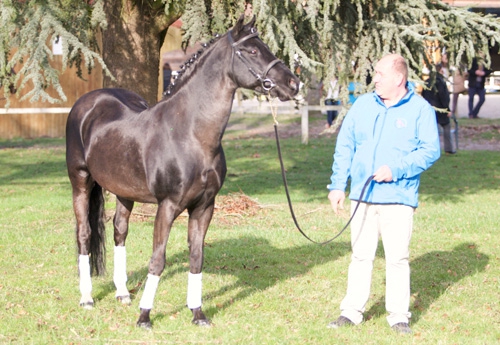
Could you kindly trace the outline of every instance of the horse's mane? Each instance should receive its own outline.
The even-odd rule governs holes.
[[[219,34],[214,34],[212,39],[205,43],[201,44],[202,48],[195,53],[182,64],[171,82],[165,91],[162,101],[166,101],[184,85],[196,71],[196,67],[203,59],[206,56],[213,50],[214,45],[222,36]]]

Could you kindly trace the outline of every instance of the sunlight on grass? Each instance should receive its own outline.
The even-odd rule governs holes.
[[[192,343],[225,344],[491,344],[500,342],[500,329],[498,325],[500,290],[500,243],[497,239],[500,220],[500,163],[497,152],[461,151],[455,156],[444,156],[422,177],[420,205],[415,215],[415,225],[411,249],[412,291],[411,306],[413,335],[402,337],[390,331],[385,319],[385,266],[383,250],[379,248],[374,266],[372,294],[365,313],[367,320],[359,327],[334,331],[326,328],[326,324],[336,318],[345,290],[350,255],[349,230],[329,245],[317,246],[304,239],[295,228],[289,212],[281,178],[274,139],[225,140],[224,145],[228,162],[228,175],[220,196],[241,193],[255,201],[258,206],[252,215],[224,213],[222,208],[215,214],[206,238],[203,299],[205,312],[214,325],[208,329],[191,326],[191,313],[186,307],[188,256],[186,241],[187,218],[181,216],[174,225],[167,248],[167,266],[161,279],[152,316],[154,331],[147,332],[135,326],[152,246],[153,218],[133,219],[127,244],[129,288],[132,292],[132,307],[123,306],[115,301],[112,279],[113,235],[108,221],[107,247],[108,275],[93,279],[95,307],[92,311],[80,309],[75,238],[70,186],[66,175],[63,140],[1,143],[0,205],[4,211],[0,215],[0,306],[0,343],[31,344],[188,344]],[[305,147],[298,138],[282,139],[285,166],[295,213],[302,227],[312,238],[321,241],[336,235],[348,219],[348,208],[339,216],[334,216],[326,198],[334,142],[332,138],[314,139]],[[112,213],[114,206],[110,200],[106,208]]]

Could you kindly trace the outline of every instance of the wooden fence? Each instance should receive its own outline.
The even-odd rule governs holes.
[[[71,108],[67,107],[62,107],[58,108],[18,108],[0,109],[0,138],[4,139],[49,137],[53,138],[65,136],[65,129],[67,117]],[[319,111],[334,110],[341,111],[342,105],[323,106],[325,105],[309,105],[305,102],[298,110],[291,106],[278,107],[278,113],[300,112],[301,116],[301,135],[303,144],[308,144],[309,136],[309,111]],[[257,108],[253,107],[235,105],[232,112],[265,112],[272,113],[268,103],[264,103]]]
[[[23,138],[34,138],[47,137],[56,138],[65,136],[65,131],[66,121],[70,108],[12,108],[8,109],[0,109],[0,138],[4,139]]]
[[[0,100],[0,139],[27,138],[50,137],[63,137],[65,134],[66,119],[71,107],[79,97],[88,92],[102,87],[102,70],[97,63],[95,68],[90,75],[84,73],[85,80],[81,79],[77,76],[74,68],[68,68],[62,72],[59,78],[61,86],[65,92],[67,99],[66,101],[53,105],[45,102],[32,102],[29,100],[22,101],[18,100],[28,91],[23,92],[19,97],[11,96],[9,108],[5,108],[6,102],[5,98]],[[63,70],[61,56],[55,56],[51,64],[58,70]],[[57,92],[50,88],[48,90],[49,94],[55,97]]]
[[[340,113],[343,107],[342,105],[309,105],[306,101],[297,109],[293,101],[288,102],[279,102],[273,105],[272,105],[277,113],[300,113],[301,119],[301,140],[303,144],[308,144],[309,138],[309,111],[319,111],[324,112],[328,110],[335,110]],[[233,112],[248,113],[272,113],[271,104],[267,102],[260,102],[256,105],[255,101],[253,105],[244,105],[234,104],[232,110]]]

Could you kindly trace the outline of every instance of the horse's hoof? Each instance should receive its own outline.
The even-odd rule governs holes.
[[[82,309],[92,310],[94,305],[94,303],[92,302],[82,302],[81,304],[80,302],[80,307],[84,308]]]
[[[147,330],[152,330],[152,323],[150,322],[137,322],[137,327],[140,328]]]
[[[141,308],[140,310],[141,312],[138,320],[136,326],[137,324],[137,327],[149,330],[153,329],[152,328],[152,324],[150,318],[150,313],[151,309],[143,309]]]
[[[201,307],[196,308],[192,309],[191,310],[193,314],[193,318],[192,323],[195,325],[202,327],[209,327],[211,326],[210,322],[207,318],[202,311]]]
[[[211,325],[210,321],[207,319],[200,319],[194,320],[193,318],[192,323],[195,325],[201,327],[210,327]]]
[[[116,297],[117,301],[121,302],[121,304],[129,306],[131,305],[131,300],[130,295],[125,295],[127,296],[118,296]]]

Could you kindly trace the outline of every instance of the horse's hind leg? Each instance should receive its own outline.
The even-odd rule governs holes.
[[[78,251],[79,256],[78,261],[79,275],[80,281],[79,286],[81,294],[80,305],[87,309],[91,309],[95,305],[91,295],[92,289],[90,261],[89,259],[91,232],[89,222],[89,204],[93,181],[87,171],[80,170],[78,173],[70,174],[70,178],[73,190],[73,206],[76,219],[76,232]]]
[[[190,271],[188,275],[187,307],[192,310],[193,316],[192,323],[199,326],[210,326],[210,322],[202,311],[202,272],[204,257],[204,241],[213,213],[214,203],[207,208],[197,209],[191,212],[188,225],[188,243],[190,255]]]
[[[131,303],[130,294],[126,286],[127,281],[126,258],[126,250],[125,243],[128,233],[129,218],[135,202],[129,200],[123,199],[117,196],[116,205],[116,211],[113,222],[114,228],[114,240],[115,244],[114,251],[114,272],[113,279],[116,289],[116,298],[123,304],[130,305]]]

